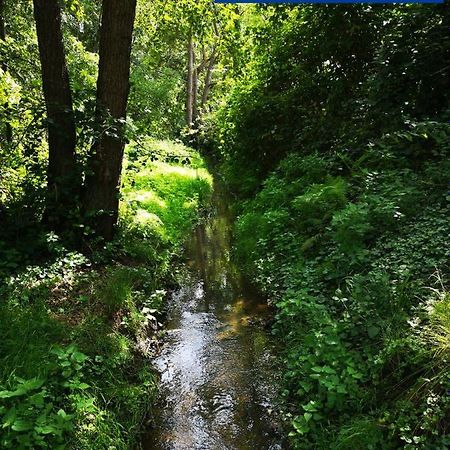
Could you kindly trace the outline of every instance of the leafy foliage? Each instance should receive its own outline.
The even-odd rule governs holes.
[[[129,142],[124,163],[118,237],[106,246],[92,239],[93,229],[82,222],[82,210],[64,211],[70,225],[58,236],[45,225],[47,153],[44,106],[31,1],[6,1],[4,14],[6,37],[0,41],[0,278],[0,332],[0,446],[7,448],[58,448],[67,443],[74,449],[129,448],[135,441],[141,420],[155,387],[155,379],[136,354],[142,334],[159,330],[167,282],[171,282],[171,266],[182,250],[183,240],[206,211],[213,183],[198,152],[168,138],[200,143],[236,196],[236,257],[277,309],[274,330],[284,344],[284,406],[294,448],[448,449],[449,383],[448,231],[449,115],[449,6],[443,5],[387,5],[259,6],[213,5],[209,0],[141,1],[138,6],[132,55],[131,86],[126,135]],[[94,121],[100,2],[72,0],[62,4],[64,39],[77,127],[77,171],[86,178],[88,155],[100,131]],[[198,94],[199,120],[187,131],[185,124],[187,45],[193,40]],[[211,63],[210,94],[207,90],[207,72]],[[118,124],[111,120],[109,132],[113,134]]]
[[[89,258],[77,252],[69,252],[56,235],[48,235],[45,244],[49,256],[38,264],[20,268],[3,266],[5,277],[1,285],[0,326],[2,337],[0,345],[0,447],[5,448],[73,448],[89,450],[93,448],[131,448],[138,441],[141,424],[156,391],[156,377],[143,358],[150,353],[143,350],[143,340],[159,332],[165,307],[166,285],[174,282],[171,265],[182,250],[182,245],[193,226],[197,224],[208,205],[212,180],[197,152],[182,145],[165,142],[153,142],[160,154],[155,155],[153,164],[148,164],[145,152],[130,147],[121,212],[119,237],[106,248],[98,250]]]
[[[261,20],[247,31],[261,40],[255,46],[253,59],[215,118],[215,150],[221,159],[223,176],[238,197],[234,208],[237,214],[235,252],[243,267],[277,308],[274,331],[285,344],[284,391],[286,419],[290,422],[293,448],[444,448],[448,445],[445,422],[449,412],[445,301],[448,281],[447,249],[449,249],[446,186],[449,171],[448,68],[443,62],[448,51],[448,38],[443,25],[448,18],[448,8],[419,6],[380,8],[362,6],[313,8],[309,6],[287,8],[261,6]],[[436,75],[437,91],[429,80],[432,73]]]

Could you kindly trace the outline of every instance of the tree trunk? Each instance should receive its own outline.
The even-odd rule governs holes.
[[[212,83],[212,77],[214,69],[216,55],[215,48],[213,48],[211,56],[209,62],[205,79],[204,87],[202,96],[201,105],[202,112],[204,108],[208,99],[209,94]]]
[[[48,189],[46,218],[50,226],[59,231],[63,231],[68,222],[68,212],[75,204],[80,183],[77,175],[75,149],[76,145],[76,131],[73,112],[71,91],[65,57],[61,27],[61,13],[58,0],[33,0],[40,58],[42,69],[42,83],[47,112],[49,156],[48,167]]]
[[[12,128],[9,122],[9,107],[8,102],[4,105],[5,115],[5,122],[4,126],[5,130],[5,138],[7,143],[12,143]],[[5,4],[4,0],[0,0],[0,39],[4,41],[6,40],[5,17]],[[8,69],[5,61],[1,61],[1,68],[5,74]]]
[[[193,78],[193,82],[192,103],[192,122],[194,127],[196,123],[198,116],[198,103],[197,99],[198,91],[198,70],[195,64],[195,49],[194,52],[194,63]]]
[[[195,55],[194,44],[192,36],[190,36],[188,44],[188,54],[187,75],[186,110],[186,122],[188,129],[192,128],[194,121],[195,97],[196,87],[195,62]]]
[[[118,215],[120,180],[124,147],[124,139],[123,135],[129,89],[130,56],[136,5],[136,0],[103,0],[102,11],[102,20],[100,32],[99,61],[99,71],[97,85],[96,121],[99,128],[99,135],[93,146],[90,162],[90,172],[87,177],[84,203],[84,207],[88,217],[92,218],[92,224],[98,235],[108,241],[113,238],[114,227],[117,223]]]

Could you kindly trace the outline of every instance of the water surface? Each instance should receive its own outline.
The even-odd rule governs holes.
[[[230,227],[226,205],[222,195],[216,191],[214,200],[215,212],[207,223],[198,226],[187,245],[188,273],[181,287],[172,296],[167,327],[168,335],[162,351],[155,361],[155,365],[161,376],[159,402],[153,413],[151,431],[144,440],[144,449],[149,450],[264,450],[283,449],[274,410],[274,400],[276,396],[276,369],[275,348],[268,332],[263,325],[271,315],[267,305],[244,281],[230,260]]]

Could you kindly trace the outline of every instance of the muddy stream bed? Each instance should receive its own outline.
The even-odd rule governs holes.
[[[213,213],[207,222],[197,227],[186,246],[187,264],[186,276],[180,288],[171,296],[167,333],[161,352],[153,362],[160,375],[160,388],[159,399],[151,418],[151,428],[144,438],[143,445],[144,450],[276,450],[284,448],[275,411],[278,377],[275,345],[268,328],[264,326],[271,314],[266,304],[240,275],[230,259],[230,223],[225,197],[216,189],[213,201]]]

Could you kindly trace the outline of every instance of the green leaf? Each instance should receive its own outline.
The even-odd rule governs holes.
[[[24,395],[31,391],[39,388],[43,385],[45,380],[37,378],[32,378],[21,383],[18,388],[14,391],[0,391],[0,399],[15,397]]]
[[[32,424],[30,421],[23,419],[17,419],[13,424],[11,428],[12,428],[12,430],[19,432],[28,431],[28,430],[32,429]]]
[[[81,363],[88,359],[88,356],[80,352],[76,351],[73,351],[75,352],[71,355],[71,359],[79,363]]]
[[[294,428],[298,433],[303,435],[304,434],[308,433],[310,430],[310,428],[304,417],[299,417],[301,418],[296,418],[292,423]]]
[[[312,384],[305,381],[300,381],[299,383],[301,387],[306,391],[304,392],[310,392],[310,391],[312,388]]]
[[[4,390],[5,391],[0,391],[0,399],[2,399],[9,398],[14,396],[14,393],[12,391]]]
[[[43,435],[50,434],[56,434],[57,432],[56,428],[52,425],[46,425],[42,426],[37,426],[35,427],[35,431],[40,434],[45,434]]]
[[[302,405],[302,408],[307,412],[316,412],[318,409],[316,402],[312,401],[311,400],[308,404],[304,405]]]
[[[38,408],[42,408],[44,405],[44,393],[42,392],[38,392],[30,397],[29,399],[30,403]]]
[[[2,428],[6,428],[11,426],[16,420],[17,416],[17,411],[15,407],[12,407],[6,414],[3,419]]]
[[[67,378],[71,376],[73,372],[71,369],[67,369],[63,371],[62,374],[65,378]]]
[[[373,325],[369,326],[368,326],[367,330],[369,338],[373,338],[376,336],[380,333],[380,328]]]

